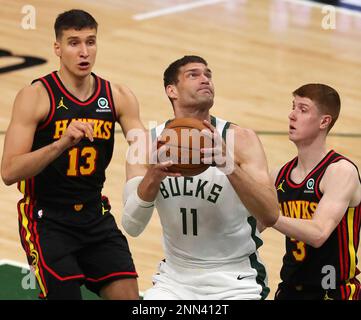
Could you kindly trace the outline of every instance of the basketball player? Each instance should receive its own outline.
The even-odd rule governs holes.
[[[191,117],[204,121],[208,128],[204,134],[224,136],[227,130],[233,131],[237,143],[234,157],[238,162],[234,163],[234,170],[226,174],[221,160],[218,167],[210,167],[201,174],[191,177],[181,177],[179,173],[170,173],[167,169],[173,162],[167,161],[153,165],[145,166],[127,163],[127,181],[124,192],[124,211],[121,224],[130,235],[137,236],[143,231],[151,217],[154,207],[156,207],[162,224],[165,255],[165,260],[160,263],[158,272],[153,278],[154,286],[145,292],[144,299],[210,299],[265,299],[269,293],[265,268],[259,258],[258,249],[262,244],[256,225],[256,219],[260,220],[267,226],[271,226],[276,222],[278,215],[276,194],[267,171],[267,164],[264,152],[260,142],[254,131],[242,128],[218,118],[211,116],[209,112],[213,105],[214,89],[211,70],[203,58],[196,56],[186,56],[171,63],[164,73],[164,88],[173,106],[175,118]],[[155,128],[158,137],[165,125],[165,123]]]
[[[338,118],[340,110],[340,99],[338,93],[332,88],[323,84],[306,84],[295,90],[292,110],[289,116],[289,139],[296,145],[298,153],[296,157],[287,163],[274,174],[280,209],[282,213],[274,227],[279,231],[286,235],[286,250],[281,271],[281,279],[275,299],[348,299],[355,300],[360,299],[360,282],[355,278],[359,272],[356,266],[361,218],[361,189],[360,178],[357,167],[348,159],[333,150],[328,150],[326,146],[326,136]]]
[[[2,177],[7,186],[16,182],[24,197],[18,204],[20,235],[22,244],[41,290],[40,297],[50,299],[81,299],[80,285],[84,283],[90,290],[107,299],[138,299],[137,275],[126,239],[117,227],[106,198],[101,193],[105,179],[105,171],[112,157],[115,123],[119,122],[125,134],[132,128],[144,129],[139,119],[138,103],[131,91],[123,86],[112,84],[92,73],[97,51],[97,23],[89,13],[81,10],[70,10],[59,15],[55,22],[56,40],[54,46],[55,54],[60,58],[60,69],[38,79],[20,91],[15,99],[11,121],[6,135],[1,169]]]

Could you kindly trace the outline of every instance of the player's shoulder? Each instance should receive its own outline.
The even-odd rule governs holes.
[[[229,127],[229,129],[230,129],[234,132],[237,143],[251,143],[254,141],[258,140],[258,138],[257,134],[253,129],[241,127],[239,125],[232,123],[231,123]]]
[[[349,177],[353,176],[357,177],[358,176],[358,172],[357,168],[352,162],[347,159],[343,158],[345,159],[340,159],[339,161],[329,164],[325,172],[325,176],[328,175],[336,176],[341,177]]]
[[[110,85],[112,90],[113,96],[118,97],[126,98],[133,97],[134,95],[130,88],[127,86],[123,84],[116,83],[110,82]]]
[[[17,99],[22,101],[26,101],[28,103],[38,103],[42,101],[48,101],[48,95],[46,90],[44,86],[39,82],[33,82],[35,83],[22,87],[24,88],[20,89],[17,95]]]

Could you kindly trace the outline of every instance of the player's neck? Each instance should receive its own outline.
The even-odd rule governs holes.
[[[94,91],[95,82],[94,77],[90,74],[85,77],[76,77],[67,72],[60,68],[58,75],[61,81],[68,91],[81,101],[85,101],[91,96]]]
[[[298,162],[297,167],[301,176],[302,174],[306,175],[325,157],[328,152],[328,150],[325,143],[321,144],[315,143],[314,144],[306,146],[297,146],[298,150]]]
[[[210,117],[209,110],[180,110],[175,108],[174,112],[175,116],[175,118],[195,118],[202,121],[202,120],[206,120],[210,121]]]

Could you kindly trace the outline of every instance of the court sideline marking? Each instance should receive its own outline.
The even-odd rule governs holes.
[[[199,0],[201,1],[196,1],[184,4],[177,5],[143,13],[133,15],[133,20],[139,21],[152,19],[153,18],[190,10],[196,8],[216,4],[223,2],[232,1],[230,0]],[[327,6],[331,6],[335,8],[337,12],[345,14],[354,16],[361,17],[361,13],[357,11],[332,5],[328,5],[324,3],[315,2],[310,0],[280,0],[282,1],[311,7],[316,8],[323,8]]]
[[[185,4],[182,4],[161,9],[144,13],[137,14],[133,16],[133,19],[138,21],[151,19],[157,17],[171,14],[184,11],[187,11],[192,9],[215,4],[228,1],[229,0],[199,0],[201,1],[196,1]]]

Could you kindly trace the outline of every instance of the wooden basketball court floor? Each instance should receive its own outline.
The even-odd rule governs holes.
[[[172,109],[164,93],[162,82],[162,73],[169,63],[186,54],[202,55],[208,61],[213,72],[216,89],[216,98],[213,114],[243,126],[252,128],[257,131],[264,145],[270,168],[281,165],[295,155],[295,148],[287,137],[288,121],[287,117],[291,107],[291,92],[302,84],[316,82],[329,84],[338,90],[342,99],[341,115],[328,140],[329,146],[351,158],[360,168],[361,164],[361,115],[360,111],[361,91],[361,14],[337,10],[334,17],[324,6],[302,1],[268,0],[207,0],[203,1],[181,0],[161,0],[47,1],[35,0],[31,3],[35,12],[35,29],[25,29],[27,12],[23,1],[0,0],[0,49],[7,51],[0,57],[0,70],[23,62],[23,56],[33,56],[46,59],[47,63],[0,74],[0,137],[2,146],[6,129],[11,115],[12,102],[18,90],[36,78],[58,68],[58,61],[52,50],[54,38],[53,23],[58,13],[73,8],[82,8],[93,14],[99,23],[98,40],[98,54],[94,72],[111,81],[125,84],[131,88],[140,102],[142,119],[148,127],[150,121],[162,122],[172,116]],[[128,237],[139,275],[140,290],[144,291],[151,286],[151,277],[163,255],[159,220],[156,212],[145,232],[137,238]],[[1,222],[0,227],[0,259],[9,259],[22,263],[26,261],[20,244],[18,233],[16,204],[20,197],[15,185],[8,187],[0,183]],[[108,169],[104,193],[110,197],[117,222],[120,226],[121,201],[124,182],[124,157],[127,146],[118,126],[113,160]],[[279,279],[279,272],[284,251],[284,237],[272,228],[263,233],[264,244],[260,251],[268,272],[272,299]],[[328,29],[321,23],[333,22],[335,28]]]

